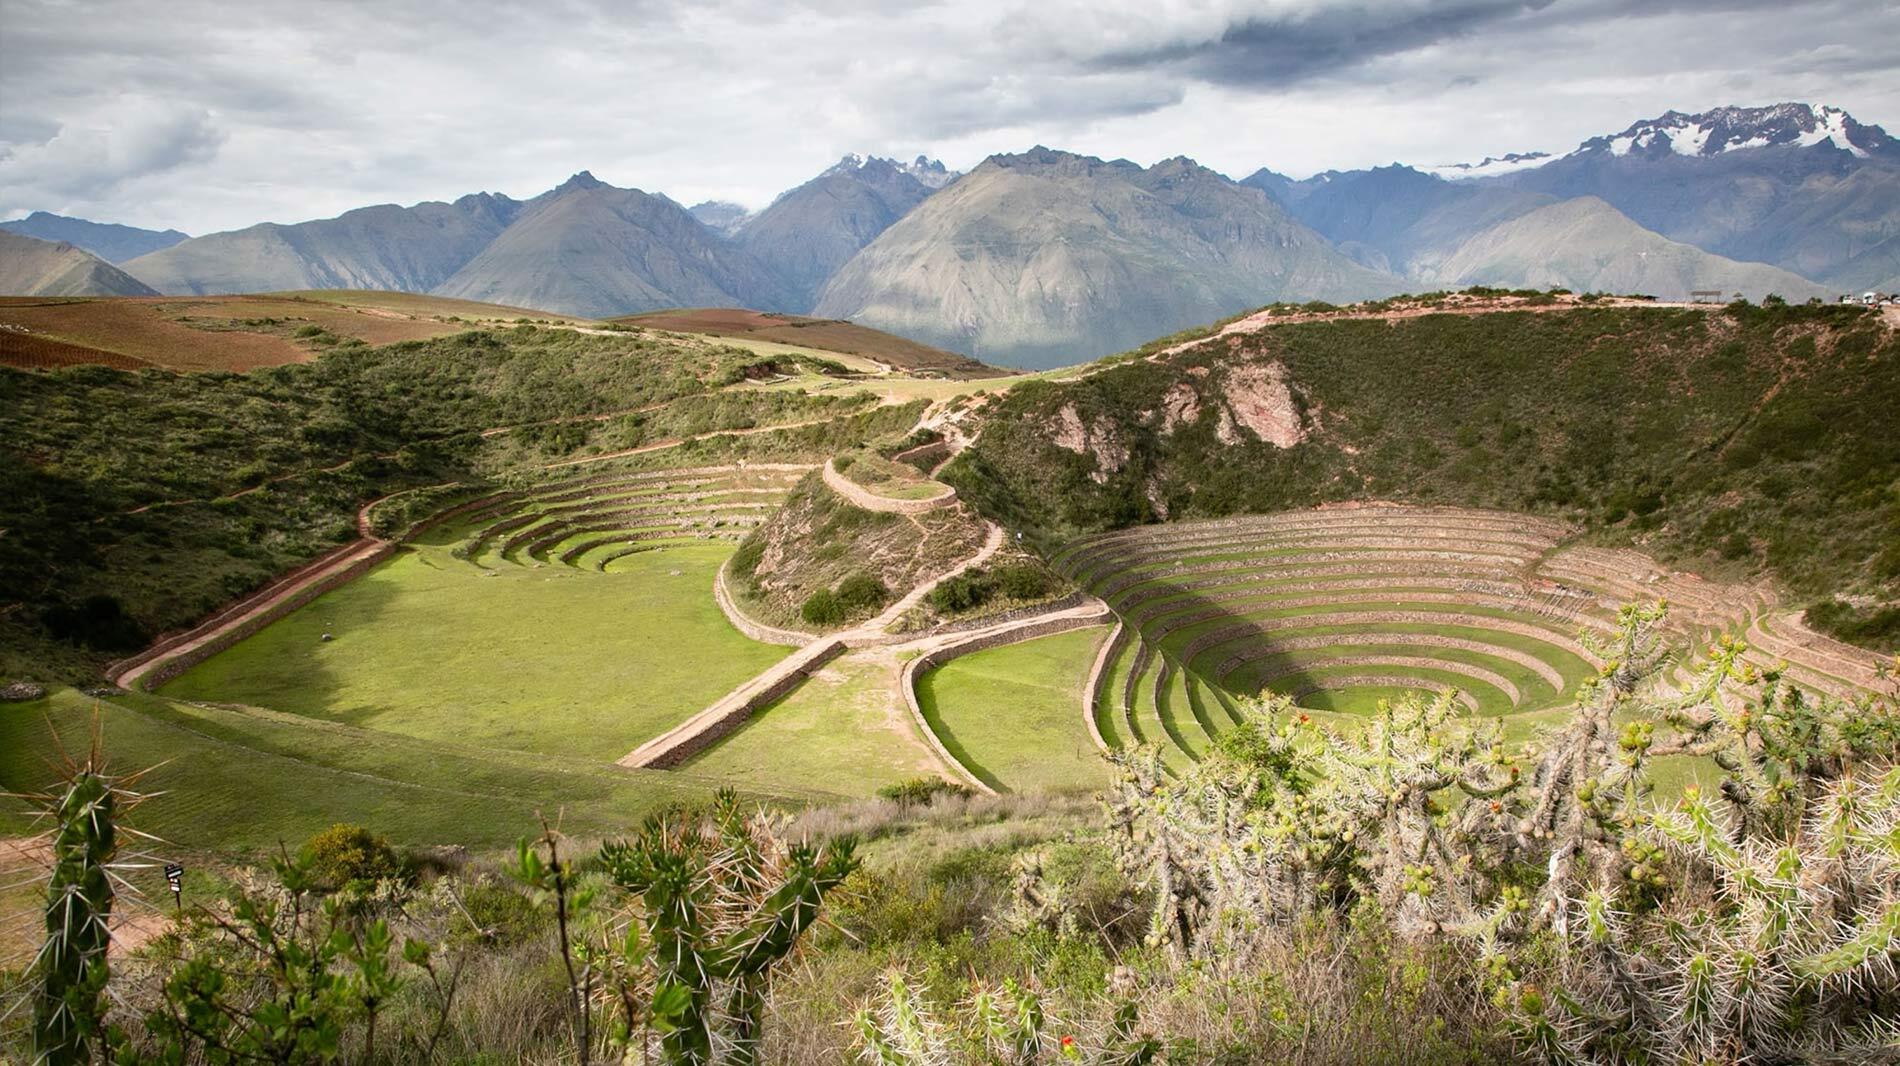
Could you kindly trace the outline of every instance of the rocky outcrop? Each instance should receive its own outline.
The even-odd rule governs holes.
[[[1224,399],[1236,422],[1261,440],[1281,448],[1291,448],[1307,439],[1302,416],[1288,384],[1288,375],[1284,364],[1276,361],[1264,365],[1249,363],[1228,368],[1223,379]]]
[[[1110,475],[1120,470],[1128,461],[1131,453],[1112,423],[1098,419],[1086,425],[1074,404],[1066,404],[1056,413],[1054,425],[1050,427],[1050,439],[1056,446],[1075,453],[1092,456],[1095,464],[1089,476],[1098,484],[1106,483]]]

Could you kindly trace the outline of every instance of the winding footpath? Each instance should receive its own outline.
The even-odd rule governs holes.
[[[668,731],[644,743],[617,761],[623,766],[661,768],[675,767],[739,727],[753,714],[797,686],[814,671],[850,649],[906,642],[904,637],[886,631],[941,583],[984,563],[1003,547],[1005,534],[1001,526],[989,522],[986,542],[973,555],[917,586],[874,618],[846,631],[813,637],[797,650]],[[715,582],[715,598],[742,633],[751,628],[771,631],[775,636],[797,636],[792,631],[773,630],[741,615],[723,584],[724,567]]]
[[[828,459],[823,466],[822,477],[827,487],[861,509],[881,513],[916,514],[954,505],[957,494],[955,488],[946,484],[940,485],[941,491],[930,497],[915,499],[904,499],[882,496],[851,480],[837,469],[834,460]]]

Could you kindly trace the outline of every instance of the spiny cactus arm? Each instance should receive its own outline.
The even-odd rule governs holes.
[[[1727,828],[1718,823],[1713,809],[1700,789],[1693,786],[1686,790],[1678,811],[1660,813],[1650,818],[1650,825],[1668,843],[1700,855],[1712,863],[1727,870],[1734,870],[1741,865],[1740,852],[1729,842]]]
[[[862,1060],[875,1066],[950,1066],[951,1059],[942,1027],[921,1004],[901,973],[893,972],[888,976],[885,992],[874,1003],[860,1007],[855,1017],[859,1034],[859,1047]]]
[[[756,885],[763,876],[764,853],[752,829],[751,818],[734,789],[722,788],[716,793],[713,806],[712,819],[722,842],[730,853],[729,866],[738,879],[748,885]]]
[[[791,950],[797,938],[818,916],[824,896],[858,867],[853,840],[845,839],[834,843],[822,857],[806,846],[793,847],[785,883],[763,902],[751,920],[730,935],[708,955],[709,970],[721,979],[732,980],[742,976],[761,973]]]
[[[1826,950],[1795,958],[1790,967],[1800,979],[1812,983],[1844,983],[1881,968],[1890,974],[1900,953],[1900,900],[1889,903],[1838,943]]]

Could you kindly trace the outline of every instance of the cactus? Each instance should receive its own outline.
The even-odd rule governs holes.
[[[641,898],[638,919],[645,927],[643,957],[651,969],[651,991],[646,1017],[660,1029],[663,1060],[675,1066],[704,1066],[715,1061],[750,1066],[758,1061],[765,996],[772,968],[790,953],[804,930],[816,919],[825,896],[858,866],[852,840],[844,839],[822,849],[783,841],[778,820],[763,813],[747,817],[734,793],[721,791],[710,818],[683,820],[654,817],[634,841],[611,842],[601,847],[601,863],[616,882]]]
[[[55,1064],[84,1063],[105,1052],[109,1037],[106,1029],[109,931],[116,884],[123,886],[113,869],[120,856],[120,816],[145,797],[131,790],[137,776],[116,777],[106,772],[95,732],[91,751],[82,762],[67,761],[62,788],[31,797],[53,824],[49,834],[53,864],[46,893],[44,942],[33,966],[38,982],[33,997],[35,1062]]]
[[[1900,769],[1886,769],[1867,781],[1856,767],[1890,765],[1900,749],[1900,728],[1888,707],[1811,698],[1773,671],[1746,665],[1744,644],[1725,637],[1712,646],[1690,685],[1677,696],[1640,696],[1641,674],[1616,655],[1580,704],[1578,719],[1555,737],[1537,773],[1530,831],[1552,841],[1540,912],[1566,944],[1566,988],[1549,999],[1519,987],[1515,1020],[1535,1050],[1550,1061],[1722,1061],[1851,1056],[1900,1047],[1889,1019],[1900,1004],[1900,947]],[[1659,811],[1649,800],[1649,761],[1663,755],[1707,756],[1724,772],[1717,789],[1689,788],[1673,808]],[[1624,611],[1625,639],[1662,610]]]
[[[1101,1066],[1147,1066],[1161,1051],[1157,1040],[1137,1033],[1138,1008],[1129,1001],[1115,1002],[1108,1017],[1086,1025],[1095,1032],[1092,1041],[1086,1032],[1053,1035],[1041,993],[1010,980],[999,986],[973,981],[969,997],[954,1011],[934,1012],[915,991],[914,982],[900,971],[891,971],[879,995],[859,1007],[855,1014],[858,1058],[869,1066],[948,1066],[952,1063],[979,1062],[1000,1066],[1034,1066],[1055,1062],[1085,1062]]]
[[[1676,899],[1663,913],[1648,917],[1618,908],[1616,894],[1592,892],[1576,904],[1571,940],[1572,988],[1542,1020],[1552,1038],[1541,1050],[1550,1061],[1622,1061],[1636,1052],[1651,1061],[1868,1060],[1900,1050],[1900,1033],[1890,1022],[1900,1004],[1900,981],[1893,968],[1900,957],[1900,768],[1892,768],[1874,782],[1847,775],[1817,788],[1807,820],[1780,840],[1763,833],[1737,834],[1743,804],[1690,789],[1675,809],[1648,815],[1641,834],[1662,846],[1687,879],[1712,886],[1707,896]]]
[[[1151,751],[1116,759],[1120,772],[1108,805],[1125,870],[1156,888],[1149,938],[1192,956],[1223,952],[1262,921],[1282,921],[1314,909],[1344,909],[1361,896],[1377,899],[1410,933],[1479,925],[1488,909],[1486,870],[1507,860],[1518,773],[1493,723],[1462,724],[1454,693],[1428,698],[1416,695],[1383,705],[1362,736],[1343,736],[1312,723],[1283,696],[1251,702],[1245,722],[1221,741],[1220,752],[1178,780],[1165,780]]]

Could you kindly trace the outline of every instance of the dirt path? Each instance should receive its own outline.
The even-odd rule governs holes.
[[[912,515],[953,505],[957,494],[953,486],[943,485],[940,493],[931,497],[916,499],[901,499],[881,496],[854,482],[836,469],[833,460],[828,459],[823,466],[823,480],[831,490],[862,509],[875,512]]]
[[[815,670],[850,649],[905,643],[904,638],[885,631],[940,584],[988,560],[1003,547],[1005,530],[991,522],[985,544],[965,560],[922,583],[873,618],[847,631],[814,637],[785,658],[736,687],[720,699],[659,736],[649,740],[618,760],[620,765],[631,767],[670,767],[686,760],[728,733],[763,706],[784,695]]]
[[[43,921],[40,917],[46,879],[52,869],[51,841],[44,835],[30,837],[0,838],[0,883],[6,890],[0,901],[0,969],[16,966],[24,967],[43,942]],[[108,955],[123,955],[158,937],[170,928],[173,919],[147,900],[120,891],[116,896],[108,927],[110,939]]]

